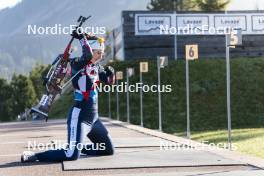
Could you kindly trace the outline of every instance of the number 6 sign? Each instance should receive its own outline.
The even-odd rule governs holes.
[[[185,49],[186,51],[186,60],[193,60],[198,59],[198,45],[186,45]]]

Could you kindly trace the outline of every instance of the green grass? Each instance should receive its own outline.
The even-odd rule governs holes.
[[[244,129],[236,129],[232,130],[232,141],[235,151],[258,157],[264,158],[264,128],[248,128]],[[218,130],[216,131],[196,132],[192,132],[191,139],[201,142],[209,141],[205,143],[208,143],[218,144],[222,147],[227,146],[227,131],[225,130]],[[175,135],[179,136],[183,136],[183,134],[181,133],[175,133]]]

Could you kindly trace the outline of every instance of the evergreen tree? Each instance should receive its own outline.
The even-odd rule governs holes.
[[[11,120],[12,113],[11,105],[12,91],[11,87],[5,79],[0,79],[0,121],[7,121]]]
[[[196,5],[195,0],[151,0],[149,4],[147,5],[147,9],[153,11],[181,11],[194,10],[196,9]]]
[[[33,85],[31,81],[28,77],[21,75],[13,75],[11,82],[12,92],[12,108],[13,118],[14,118],[21,113],[25,111],[26,108],[31,108],[31,107],[36,101],[36,93],[35,93]]]
[[[216,11],[225,10],[226,6],[230,3],[231,0],[151,0],[149,4],[147,5],[147,9],[153,11],[185,11],[192,10],[211,11]]]
[[[201,11],[216,11],[225,10],[227,5],[229,4],[231,0],[198,0],[196,1],[198,6]]]
[[[45,89],[43,83],[43,79],[46,75],[50,67],[50,66],[41,65],[37,65],[37,66],[33,68],[29,75],[29,78],[33,84],[33,85],[37,98],[40,99],[43,94]]]

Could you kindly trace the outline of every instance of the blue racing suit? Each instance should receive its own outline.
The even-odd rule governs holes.
[[[67,136],[68,146],[66,149],[50,150],[36,154],[37,159],[40,161],[47,161],[45,162],[55,161],[74,160],[78,159],[81,153],[88,155],[112,155],[114,152],[114,148],[107,130],[101,122],[98,117],[98,94],[96,86],[101,81],[108,84],[108,78],[114,74],[104,70],[102,66],[91,63],[90,60],[92,57],[92,51],[87,40],[85,38],[80,40],[81,45],[83,54],[81,57],[73,58],[70,62],[73,76],[72,83],[75,90],[74,95],[75,101],[73,106],[70,110],[68,115],[67,124],[68,135]],[[83,145],[83,141],[85,137],[88,137],[93,144]]]

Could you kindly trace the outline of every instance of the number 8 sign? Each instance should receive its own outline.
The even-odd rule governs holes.
[[[193,60],[198,59],[198,45],[186,45],[185,49],[186,53],[186,60]]]

